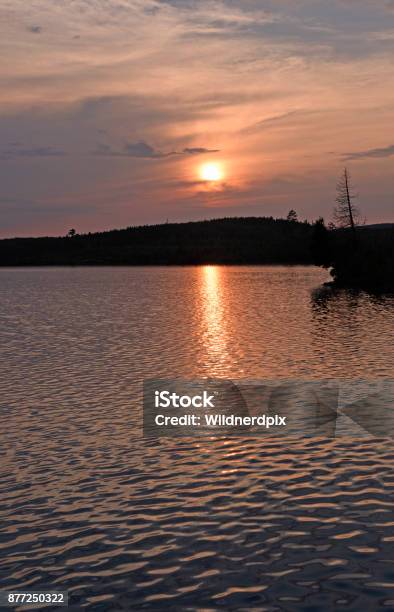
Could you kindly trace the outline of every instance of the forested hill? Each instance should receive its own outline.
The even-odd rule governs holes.
[[[251,217],[247,218],[227,218],[207,221],[132,227],[125,229],[63,237],[17,238],[0,240],[0,266],[55,265],[184,265],[213,263],[222,264],[312,264],[311,243],[313,226],[307,222],[289,221],[282,219]]]

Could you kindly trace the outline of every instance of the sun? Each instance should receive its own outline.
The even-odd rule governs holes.
[[[204,163],[200,168],[199,173],[200,171],[200,176],[202,180],[207,181],[213,182],[221,180],[223,177],[223,172],[220,165],[216,163]]]

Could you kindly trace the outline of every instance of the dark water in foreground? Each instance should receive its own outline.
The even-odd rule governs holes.
[[[141,380],[153,376],[253,378],[394,378],[394,299],[347,294],[312,293],[327,278],[324,272],[311,268],[193,268],[50,269],[0,270],[0,407],[1,411],[0,532],[0,589],[68,589],[74,609],[105,610],[355,610],[394,610],[394,578],[393,441],[369,437],[295,440],[241,438],[154,440],[141,438]]]

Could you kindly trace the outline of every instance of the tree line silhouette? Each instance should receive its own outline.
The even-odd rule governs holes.
[[[167,223],[159,225],[134,227],[97,233],[79,234],[73,229],[64,237],[20,238],[0,240],[0,266],[15,265],[164,265],[221,264],[313,264],[312,256],[309,246],[314,231],[311,223],[267,217],[246,217],[242,218],[227,218],[185,223]]]
[[[363,224],[351,183],[349,172],[345,169],[338,183],[334,222],[326,226],[323,217],[312,223],[305,221],[300,222],[295,210],[290,210],[286,219],[269,217],[237,217],[182,223],[165,223],[160,225],[142,226],[96,233],[80,234],[73,228],[64,237],[17,238],[0,240],[0,266],[85,265],[188,265],[214,264],[235,265],[281,264],[314,264],[330,269],[334,285],[377,291],[394,291],[394,225],[373,227]]]

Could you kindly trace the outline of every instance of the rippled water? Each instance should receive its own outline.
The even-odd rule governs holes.
[[[143,439],[141,432],[141,381],[145,377],[313,378],[394,378],[394,299],[316,289],[328,278],[322,270],[299,267],[198,267],[194,268],[0,269],[0,405],[2,414],[0,492],[0,588],[68,589],[73,609],[108,610],[332,610],[394,610],[394,577],[393,440],[359,438],[287,440],[262,438]]]

